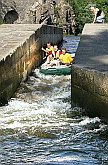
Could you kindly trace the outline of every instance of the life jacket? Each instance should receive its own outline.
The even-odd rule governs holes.
[[[55,50],[55,54],[59,51],[58,57],[56,54],[56,58],[59,59],[59,58],[62,53],[62,51],[61,50],[57,50],[56,52]]]
[[[52,55],[53,47],[51,46],[50,48],[46,48],[47,52],[48,51],[47,55],[50,56],[48,55]]]
[[[60,58],[61,62],[65,64],[66,63],[72,63],[73,59],[69,53],[65,53],[67,54],[61,54],[59,60]]]
[[[50,51],[46,54],[51,55],[52,53],[52,51]]]
[[[59,55],[63,54],[62,53],[61,49],[59,52]]]

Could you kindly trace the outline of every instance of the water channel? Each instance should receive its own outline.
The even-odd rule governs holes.
[[[39,73],[39,69],[35,69],[33,73],[29,78],[27,82],[21,84],[14,97],[10,100],[8,105],[0,108],[0,165],[87,165],[108,165],[108,126],[101,121],[98,117],[90,118],[86,115],[86,111],[77,106],[73,104],[71,108],[71,76],[46,76]],[[75,52],[79,41],[79,37],[69,36],[71,37],[64,37],[63,47],[66,47],[69,52]]]

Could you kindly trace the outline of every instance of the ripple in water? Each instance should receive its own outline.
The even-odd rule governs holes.
[[[33,74],[26,83],[22,84],[16,93],[14,98],[10,100],[9,104],[8,106],[0,107],[0,165],[5,164],[26,165],[24,164],[31,165],[77,165],[81,164],[82,165],[107,164],[108,160],[108,132],[107,125],[103,124],[98,117],[94,118],[90,118],[85,115],[86,114],[84,110],[74,105],[71,106],[71,76],[45,76],[42,74],[40,74],[38,69],[36,69]]]

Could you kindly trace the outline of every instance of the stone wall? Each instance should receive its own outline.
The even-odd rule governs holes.
[[[60,0],[57,2],[58,6],[58,19],[56,15],[55,20],[56,23],[57,21],[60,26],[63,26],[64,33],[70,34],[74,34],[75,32],[75,25],[74,12],[72,6],[70,6],[70,4],[65,1],[67,0]]]
[[[1,1],[0,2],[0,20],[1,24],[3,22],[8,24],[12,23],[16,23],[21,24],[21,23],[26,24],[24,23],[38,24],[44,22],[44,24],[53,24],[58,26],[62,26],[64,30],[64,32],[69,34],[69,33],[73,34],[74,32],[75,21],[74,18],[74,13],[72,7],[64,0],[57,0],[53,1],[49,0],[43,1],[45,0],[7,0],[3,0]]]
[[[72,98],[73,102],[86,109],[86,111],[90,117],[98,116],[103,120],[108,123],[108,74],[107,74],[94,70],[87,69],[72,65]]]
[[[103,73],[95,70],[85,69],[86,68],[81,68],[74,66],[73,67],[73,71],[72,73],[74,78],[72,82],[73,86],[76,86],[86,91],[91,93],[92,94],[97,96],[95,97],[100,97],[101,99],[102,100],[106,102],[107,104],[108,102],[108,74]]]
[[[63,36],[62,33],[62,29],[56,27],[43,25],[31,25],[25,24],[27,25],[21,24],[12,24],[10,25],[1,25],[0,28],[0,79],[0,105],[2,105],[7,102],[7,100],[11,97],[22,80],[25,79],[32,69],[38,66],[42,63],[43,57],[42,50],[41,52],[41,47],[49,41],[53,43],[57,43],[61,42]]]
[[[108,38],[108,24],[86,24],[84,27],[80,41],[78,48],[76,53],[75,62],[72,66],[72,100],[83,108],[85,108],[87,113],[91,116],[98,116],[104,120],[106,122],[108,122],[108,48],[107,44]]]
[[[0,18],[1,22],[9,23],[39,23],[40,19],[41,21],[42,14],[44,18],[44,14],[46,19],[46,15],[49,16],[51,12],[51,0],[50,1],[46,0],[46,2],[45,2],[41,0],[25,0],[27,1],[23,0],[3,0],[1,1],[0,2]],[[6,19],[7,17],[5,16],[8,16],[8,19]],[[17,14],[17,18],[16,16]],[[10,22],[9,21],[10,19]]]
[[[16,5],[14,1],[13,0],[7,1],[9,0],[3,0],[1,1],[0,2],[0,23],[4,22],[5,16],[8,12],[12,11],[16,11],[17,14],[17,12]]]

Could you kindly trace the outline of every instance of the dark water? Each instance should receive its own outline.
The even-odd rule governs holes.
[[[108,165],[108,126],[101,122],[101,121],[98,117],[90,118],[86,115],[85,111],[78,107],[77,108],[74,104],[71,109],[71,76],[45,76],[39,73],[39,69],[36,69],[33,74],[26,83],[22,84],[15,95],[15,98],[11,99],[8,106],[2,107],[0,109],[0,165],[4,164],[5,165],[32,165],[87,165],[85,164],[92,165]],[[79,41],[79,37],[64,37],[63,47],[67,46],[68,51],[75,52]]]

